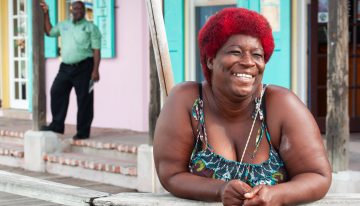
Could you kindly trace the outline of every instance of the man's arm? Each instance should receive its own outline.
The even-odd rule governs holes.
[[[92,80],[97,81],[101,80],[100,79],[99,71],[99,67],[101,59],[101,56],[100,49],[93,49],[93,54],[94,62],[92,74]]]
[[[48,7],[46,3],[43,0],[41,3],[40,1],[40,6],[41,6],[44,13],[44,27],[46,35],[49,36],[50,32],[52,28],[52,24],[51,26],[48,10]]]

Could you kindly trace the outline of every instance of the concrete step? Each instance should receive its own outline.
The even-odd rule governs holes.
[[[112,158],[108,158],[102,157],[95,155],[84,154],[80,153],[60,153],[56,154],[47,154],[43,157],[46,162],[46,171],[50,173],[82,179],[87,180],[110,184],[127,188],[137,189],[137,165],[135,161],[129,160],[123,160]]]
[[[23,144],[23,142],[24,132],[14,131],[2,129],[0,129],[0,142],[13,143],[19,144]]]
[[[88,140],[81,140],[71,141],[71,147],[70,151],[73,153],[78,153],[91,155],[98,156],[106,158],[111,158],[123,160],[136,162],[137,156],[137,149],[138,151],[137,145],[112,142],[106,142],[95,140],[90,140],[92,139]]]
[[[23,158],[24,156],[24,150],[23,145],[14,143],[0,142],[0,155],[6,156],[10,156],[18,158]]]
[[[8,166],[17,167],[23,167],[24,163],[24,149],[22,145],[18,144],[11,143],[5,142],[1,142],[0,140],[0,164]]]
[[[47,162],[77,167],[81,167],[87,169],[102,171],[114,173],[131,176],[136,176],[137,174],[136,166],[136,162],[133,161],[121,160],[113,158],[108,158],[100,157],[95,155],[91,155],[78,153],[60,153],[56,154],[46,154],[44,158]]]
[[[0,170],[0,190],[5,192],[33,198],[39,199],[47,201],[67,205],[92,205],[92,201],[97,198],[109,196],[111,194],[87,189],[80,187],[69,185],[43,180],[37,178],[20,175]]]
[[[2,109],[1,107],[0,112],[0,117],[4,117],[8,118],[24,120],[31,120],[32,118],[32,113],[27,110],[17,109]]]

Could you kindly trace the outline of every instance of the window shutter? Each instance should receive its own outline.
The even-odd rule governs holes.
[[[249,8],[249,0],[237,0],[237,6],[243,8]]]
[[[246,8],[250,10],[252,10],[258,12],[260,11],[260,0],[237,0],[237,6],[239,7]]]
[[[101,46],[101,57],[104,58],[113,58],[115,55],[115,41],[114,18],[115,18],[114,11],[115,7],[114,2],[114,0],[95,0],[94,3],[93,12],[94,10],[94,24],[97,25],[102,35]]]
[[[45,35],[45,40],[44,44],[45,52],[45,57],[48,58],[53,58],[58,56],[58,51],[57,53],[58,45],[58,38],[50,37],[49,37]],[[51,24],[54,25],[57,23],[57,0],[46,0],[49,10],[49,15]]]
[[[164,0],[164,10],[165,12],[164,17],[166,32],[168,43],[171,61],[174,77],[175,83],[178,83],[184,81],[184,7],[183,0]]]

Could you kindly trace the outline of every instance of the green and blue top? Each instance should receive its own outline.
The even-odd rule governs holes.
[[[262,118],[261,125],[257,134],[255,149],[252,154],[252,158],[255,156],[263,136],[265,136],[270,147],[269,158],[265,161],[259,164],[255,164],[240,162],[229,160],[220,155],[215,153],[213,148],[207,141],[207,134],[206,134],[201,86],[201,84],[199,89],[200,93],[199,97],[195,101],[192,108],[192,115],[195,120],[198,121],[198,132],[195,145],[190,159],[189,168],[191,173],[201,176],[228,181],[235,179],[241,180],[253,187],[260,184],[273,185],[287,181],[287,174],[284,163],[280,156],[271,143],[271,138],[267,128],[265,118]],[[262,110],[265,106],[261,106]]]

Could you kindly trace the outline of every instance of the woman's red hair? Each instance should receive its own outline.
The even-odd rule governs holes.
[[[268,62],[274,50],[274,40],[272,34],[272,30],[266,18],[258,13],[244,8],[225,8],[209,18],[209,19],[201,29],[198,37],[200,53],[200,59],[204,76],[207,81],[211,84],[211,73],[207,66],[207,58],[214,58],[217,52],[226,42],[231,35],[242,34],[249,35],[258,38],[262,45],[264,52],[264,56],[265,62]]]

